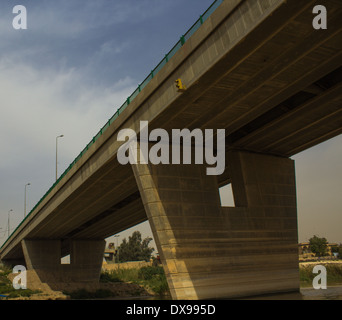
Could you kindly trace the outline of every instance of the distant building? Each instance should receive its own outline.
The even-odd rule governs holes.
[[[107,248],[106,246],[104,253],[104,257],[106,262],[113,262],[115,258],[116,253],[116,249],[115,248],[114,243],[109,243]]]

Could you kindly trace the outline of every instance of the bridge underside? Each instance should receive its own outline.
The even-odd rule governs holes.
[[[129,165],[123,166],[118,163],[115,151],[117,147],[116,133],[107,132],[97,150],[58,191],[63,197],[63,201],[58,199],[49,208],[42,206],[41,211],[31,219],[34,224],[25,230],[21,239],[13,240],[1,253],[1,259],[16,262],[25,257],[28,265],[30,252],[25,249],[25,241],[58,241],[59,245],[54,243],[56,254],[63,256],[71,252],[74,241],[94,241],[93,248],[100,248],[99,241],[148,219],[166,272],[173,299],[196,299],[233,297],[281,291],[299,291],[296,197],[294,162],[288,157],[342,133],[342,1],[331,0],[326,4],[328,12],[328,30],[314,30],[312,26],[312,7],[320,2],[304,0],[290,1],[234,1],[224,2],[206,23],[214,28],[193,52],[191,38],[169,63],[184,55],[187,59],[158,85],[158,90],[138,107],[132,103],[121,116],[126,121],[122,127],[138,128],[139,120],[149,120],[149,129],[162,128],[168,131],[177,128],[226,129],[226,172],[220,176],[207,176],[202,165]],[[235,207],[221,207],[218,188],[228,182],[232,184]],[[188,89],[183,93],[176,92],[173,81],[180,77]],[[160,80],[163,68],[152,81]],[[94,266],[93,271],[97,274],[98,268]]]

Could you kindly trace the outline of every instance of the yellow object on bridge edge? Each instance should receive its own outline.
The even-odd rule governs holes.
[[[175,81],[176,83],[176,87],[177,87],[179,92],[184,92],[186,90],[186,86],[183,85],[181,79],[179,78]]]

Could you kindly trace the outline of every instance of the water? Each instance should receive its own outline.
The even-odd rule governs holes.
[[[316,290],[310,287],[306,288],[301,288],[299,293],[280,293],[276,294],[264,295],[253,297],[237,299],[240,300],[342,300],[342,286],[331,286],[326,289],[322,289]],[[124,297],[119,298],[117,297],[113,297],[105,300],[173,300],[170,296],[163,297],[149,296],[138,296],[136,297],[128,297],[130,298]]]
[[[243,300],[342,300],[342,286],[331,286],[326,289],[320,289],[316,290],[312,288],[301,288],[299,293],[286,293],[278,294],[266,295],[255,297],[247,298]]]

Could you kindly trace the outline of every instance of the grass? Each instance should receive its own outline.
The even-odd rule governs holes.
[[[342,284],[342,264],[327,264],[321,263],[321,265],[324,265],[326,269],[327,273],[327,286],[336,285]],[[312,286],[313,279],[320,273],[313,273],[313,269],[315,265],[316,264],[301,264],[299,269],[300,273],[300,283],[302,287]]]
[[[137,288],[136,292],[129,292],[135,296],[140,296],[142,292],[146,291],[151,292],[156,296],[163,297],[170,296],[169,289],[163,267],[161,266],[151,266],[147,267],[126,269],[122,268],[115,270],[102,272],[100,276],[100,282],[105,283],[113,283],[117,282],[137,284],[140,288]],[[72,292],[63,292],[68,295],[69,295],[71,299],[101,299],[115,296],[115,294],[109,290],[101,289],[94,292],[90,292],[84,289],[80,289]]]
[[[169,289],[163,267],[161,266],[149,266],[147,267],[127,269],[120,269],[114,270],[110,272],[107,271],[102,273],[101,276],[100,281],[105,282],[130,282],[135,283],[143,287],[149,291],[152,291],[155,295],[160,296],[169,296]]]

